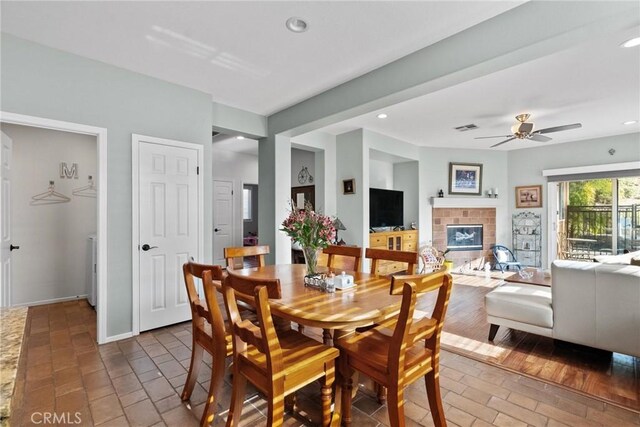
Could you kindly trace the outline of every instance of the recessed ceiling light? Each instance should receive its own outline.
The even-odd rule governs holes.
[[[244,140],[246,138],[243,136],[237,136],[236,139],[240,140]]]
[[[629,120],[631,121],[626,121],[622,123],[625,125],[630,125],[638,123],[638,120]]]
[[[634,38],[633,38],[624,42],[621,46],[622,47],[628,48],[633,47],[640,45],[640,37],[636,37]]]
[[[383,113],[381,113],[377,115],[377,118],[382,119],[384,119],[388,117],[387,114]]]
[[[307,31],[308,27],[308,25],[306,21],[301,18],[295,17],[290,17],[286,22],[286,27],[291,31],[297,33],[301,33]]]

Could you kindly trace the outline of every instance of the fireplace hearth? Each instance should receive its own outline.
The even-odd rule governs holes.
[[[460,251],[483,250],[483,224],[451,224],[446,226],[447,236],[447,249],[453,251]]]

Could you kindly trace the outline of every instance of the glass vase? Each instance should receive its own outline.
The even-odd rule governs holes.
[[[307,272],[306,276],[315,275],[317,272],[317,265],[320,254],[322,252],[322,248],[304,247],[302,249],[304,255]]]

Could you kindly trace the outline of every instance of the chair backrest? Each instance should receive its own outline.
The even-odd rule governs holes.
[[[436,272],[422,275],[393,276],[390,291],[391,295],[402,295],[402,301],[401,308],[390,344],[388,357],[390,374],[397,380],[402,379],[404,372],[405,353],[419,341],[424,340],[424,347],[431,350],[433,360],[438,360],[440,348],[440,339],[452,286],[452,276],[443,268]],[[418,319],[414,319],[415,308],[418,295],[438,290],[438,295],[431,316]]]
[[[328,255],[327,266],[328,268],[354,271],[359,271],[362,254],[362,248],[354,246],[335,245],[331,245],[326,248],[324,248],[323,253]]]
[[[246,350],[248,346],[252,346],[265,355],[267,362],[267,368],[269,379],[273,378],[284,370],[282,353],[268,302],[268,298],[281,298],[280,280],[276,279],[262,279],[230,274],[223,280],[223,295],[233,337],[234,354],[238,354]],[[236,299],[236,293],[242,294],[246,298],[251,298],[256,309],[259,326],[242,317]]]
[[[192,314],[193,332],[195,335],[197,329],[202,329],[205,319],[211,326],[214,339],[219,336],[224,341],[225,328],[223,316],[217,301],[213,280],[222,280],[223,276],[222,268],[217,265],[209,265],[201,264],[191,261],[183,264],[183,273]],[[195,285],[194,277],[202,280],[206,295],[206,306],[202,304]],[[214,292],[207,292],[207,288],[214,290]]]
[[[224,256],[226,260],[228,269],[236,269],[237,265],[235,263],[237,259],[240,259],[240,269],[245,256],[256,256],[258,262],[257,267],[263,267],[265,264],[264,255],[270,254],[270,247],[267,245],[262,245],[260,246],[228,247],[224,249]]]
[[[425,246],[419,251],[419,255],[423,263],[423,267],[422,272],[427,273],[436,271],[440,269],[444,263],[445,258],[440,254],[438,250],[431,246]]]
[[[512,262],[518,261],[512,251],[508,247],[501,245],[496,244],[492,248],[493,255],[497,263]],[[506,255],[506,260],[505,258]]]
[[[407,274],[415,274],[415,267],[418,262],[418,252],[401,251],[382,249],[378,249],[366,248],[365,254],[366,258],[371,259],[371,265],[370,274],[377,274],[378,265],[380,260],[399,262],[407,263],[407,269],[406,270]]]

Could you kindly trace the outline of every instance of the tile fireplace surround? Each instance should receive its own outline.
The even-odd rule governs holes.
[[[434,207],[432,213],[432,226],[433,246],[441,251],[447,247],[447,225],[483,224],[483,250],[459,251],[450,251],[447,256],[448,259],[453,261],[455,266],[461,265],[462,263],[484,257],[491,258],[491,246],[496,243],[496,208],[492,207],[464,208],[452,208],[454,207],[438,208]]]

